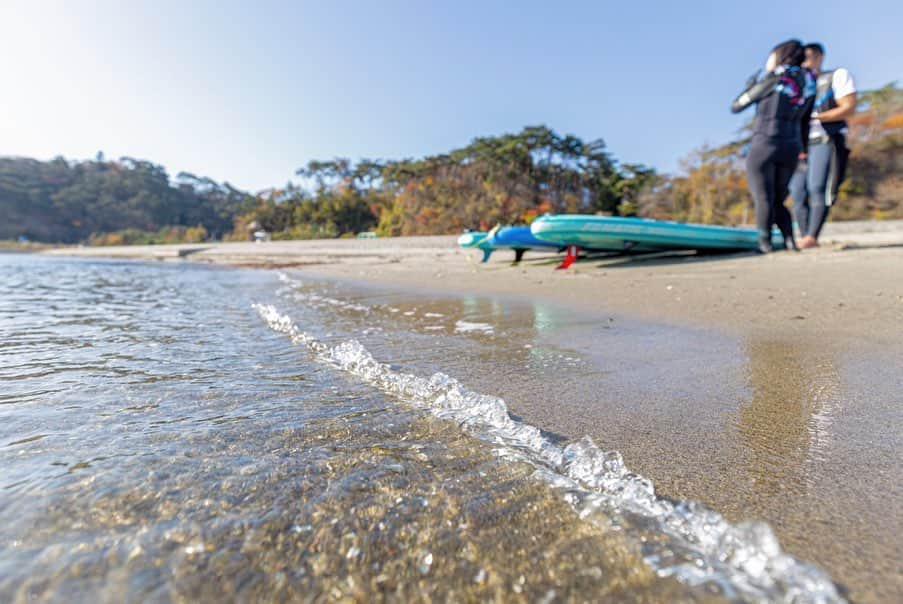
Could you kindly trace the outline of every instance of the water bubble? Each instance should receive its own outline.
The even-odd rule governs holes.
[[[420,573],[424,575],[428,574],[430,570],[433,563],[433,554],[430,552],[422,556],[420,561],[419,568]]]

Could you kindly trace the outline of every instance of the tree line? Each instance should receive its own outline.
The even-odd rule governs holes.
[[[0,158],[0,240],[24,238],[34,241],[69,243],[86,242],[138,243],[171,240],[222,238],[232,230],[234,217],[253,208],[255,197],[228,185],[182,172],[171,180],[163,167],[147,161],[124,157],[116,161],[107,161],[100,153],[93,161],[73,162],[58,158],[45,162],[27,158]]]
[[[675,175],[662,174],[639,164],[617,164],[601,140],[585,141],[571,135],[561,135],[544,126],[528,127],[519,133],[475,139],[470,145],[444,154],[413,160],[382,162],[366,160],[355,163],[347,159],[312,162],[297,172],[311,186],[269,191],[257,198],[257,206],[241,218],[242,224],[260,225],[278,238],[333,237],[369,229],[385,236],[455,233],[467,228],[485,230],[497,224],[525,224],[544,212],[600,213],[723,225],[749,224],[753,218],[744,165],[751,137],[751,120],[738,134],[737,139],[716,147],[704,146],[689,153]],[[838,220],[903,218],[903,91],[894,83],[862,94],[858,113],[850,120],[849,144],[852,149],[848,174],[831,215]]]
[[[383,236],[399,236],[455,233],[467,228],[490,229],[492,225],[526,223],[542,212],[600,212],[617,213],[633,205],[646,179],[654,173],[650,169],[634,165],[618,166],[601,140],[586,141],[571,135],[561,135],[544,126],[527,127],[519,133],[474,139],[468,146],[444,154],[417,159],[384,162],[372,160],[352,161],[346,158],[311,162],[296,173],[309,186],[268,190],[257,196],[257,205],[247,214],[236,218],[236,235],[249,225],[258,225],[278,238],[329,237],[372,229]]]
[[[677,175],[665,175],[639,164],[618,164],[601,140],[585,141],[575,136],[560,134],[545,126],[532,126],[514,134],[476,138],[467,146],[434,156],[391,161],[337,159],[311,162],[297,171],[298,182],[253,194],[184,172],[171,179],[160,165],[131,158],[70,162],[60,158],[47,162],[21,158],[0,158],[0,240],[24,236],[32,240],[102,244],[153,243],[218,239],[247,240],[255,230],[265,230],[277,239],[340,237],[371,230],[385,236],[448,234],[468,229],[487,229],[497,224],[525,224],[544,212],[601,213],[716,224],[746,224],[753,219],[743,163],[749,143],[749,127],[724,146],[698,148],[685,158]],[[835,219],[903,218],[903,153],[903,91],[894,84],[863,93],[858,114],[850,121],[851,158],[848,175],[832,215]]]

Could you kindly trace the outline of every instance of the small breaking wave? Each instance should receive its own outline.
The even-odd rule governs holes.
[[[470,391],[455,379],[440,372],[426,378],[397,371],[378,361],[355,339],[332,347],[299,329],[294,322],[271,305],[253,305],[269,327],[290,337],[294,343],[307,347],[317,359],[330,364],[415,407],[426,409],[436,416],[456,422],[465,432],[498,445],[499,454],[534,466],[537,477],[563,492],[568,502],[589,522],[630,524],[650,533],[653,537],[641,539],[644,560],[662,576],[672,576],[688,585],[713,587],[728,598],[759,602],[844,602],[829,576],[817,567],[783,553],[769,525],[759,522],[730,523],[718,513],[692,501],[673,501],[657,496],[650,480],[628,470],[619,452],[601,450],[588,436],[563,447],[551,442],[537,427],[512,419],[502,398]]]
[[[490,334],[494,332],[494,329],[492,325],[488,323],[478,322],[472,322],[461,320],[457,320],[455,326],[455,331],[459,333],[465,333],[476,332]]]

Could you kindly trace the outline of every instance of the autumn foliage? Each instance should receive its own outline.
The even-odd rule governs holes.
[[[497,224],[523,224],[546,212],[634,213],[639,191],[654,172],[639,165],[618,166],[608,153],[601,139],[587,142],[571,135],[561,135],[543,126],[525,128],[521,133],[474,139],[470,145],[444,154],[419,159],[386,162],[364,161],[355,163],[343,158],[324,162],[312,162],[297,172],[310,186],[266,192],[250,215],[239,219],[243,225],[254,223],[280,237],[309,236],[331,236],[372,229],[385,236],[399,236],[455,233],[467,229],[487,229]]]

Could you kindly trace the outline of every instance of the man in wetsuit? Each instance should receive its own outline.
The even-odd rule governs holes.
[[[802,238],[799,244],[801,248],[818,247],[818,238],[845,174],[849,153],[846,140],[848,129],[846,119],[854,114],[857,103],[857,93],[853,79],[848,70],[841,68],[828,71],[821,71],[825,51],[821,44],[813,43],[805,46],[806,61],[802,64],[817,74],[817,90],[809,130],[808,153],[803,155],[789,186],[794,203],[794,213]]]

